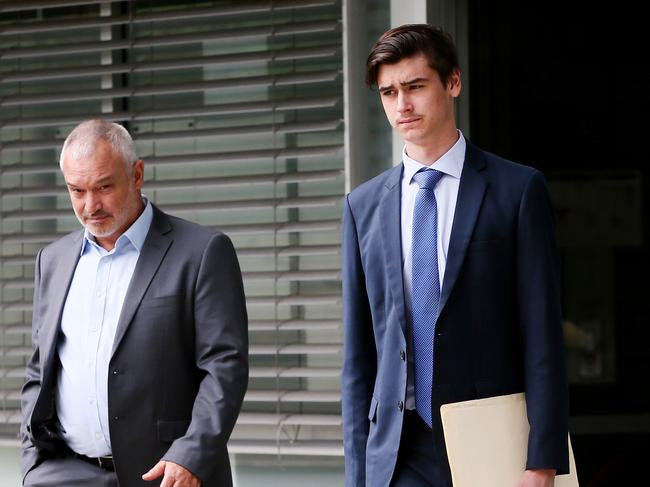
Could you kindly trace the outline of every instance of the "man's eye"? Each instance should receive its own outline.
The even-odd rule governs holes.
[[[394,94],[394,91],[392,90],[384,90],[386,91],[382,91],[381,94],[383,96],[390,96]]]

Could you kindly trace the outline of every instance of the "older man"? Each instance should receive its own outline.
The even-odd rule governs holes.
[[[163,213],[140,194],[144,179],[144,162],[137,158],[132,138],[121,125],[92,119],[77,126],[64,142],[60,162],[75,214],[84,227],[43,248],[36,258],[33,316],[33,356],[28,365],[22,396],[22,464],[25,486],[133,486],[159,484],[165,487],[233,485],[226,444],[239,412],[247,382],[247,318],[240,270],[234,249],[227,236]]]

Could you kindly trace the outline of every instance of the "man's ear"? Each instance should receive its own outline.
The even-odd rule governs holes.
[[[140,159],[133,163],[132,171],[132,175],[136,189],[141,189],[143,185],[144,181],[144,160]]]
[[[461,79],[461,73],[460,69],[456,68],[452,72],[449,77],[448,82],[448,88],[450,95],[454,98],[458,97],[460,94],[462,86]]]

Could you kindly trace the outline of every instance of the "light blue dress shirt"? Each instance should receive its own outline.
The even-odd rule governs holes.
[[[447,152],[429,166],[410,158],[404,147],[403,156],[404,170],[402,175],[401,220],[401,232],[403,267],[403,273],[406,304],[410,307],[411,287],[412,253],[412,226],[415,201],[419,188],[413,177],[421,168],[432,168],[444,173],[434,190],[437,203],[438,215],[438,240],[437,244],[440,285],[442,287],[452,227],[466,148],[466,141],[459,130],[459,139]]]
[[[79,259],[63,310],[61,325],[62,332],[57,347],[61,368],[57,379],[56,404],[62,438],[73,451],[91,457],[111,455],[108,414],[108,371],[114,337],[125,296],[153,217],[152,205],[143,197],[145,208],[139,217],[119,238],[111,251],[107,251],[98,244],[89,232],[85,231]]]
[[[464,136],[459,129],[459,138],[449,150],[429,166],[410,158],[404,147],[403,154],[403,161],[404,167],[401,183],[401,219],[402,267],[406,312],[408,345],[407,350],[411,349],[412,339],[411,316],[412,264],[412,227],[415,202],[419,186],[412,177],[422,168],[432,168],[444,173],[434,190],[437,206],[437,218],[438,222],[437,235],[438,242],[432,244],[437,246],[438,267],[440,287],[442,289],[448,251],[463,166],[465,157],[466,143]],[[410,410],[415,409],[415,399],[413,353],[408,351],[408,367],[406,401],[405,407]]]

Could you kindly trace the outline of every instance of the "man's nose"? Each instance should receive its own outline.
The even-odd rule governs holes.
[[[100,198],[95,194],[91,191],[86,192],[86,196],[84,204],[86,213],[91,214],[95,213],[102,208],[101,198]]]
[[[412,105],[409,96],[403,91],[399,91],[397,97],[397,111],[400,113],[406,113],[412,111]]]

